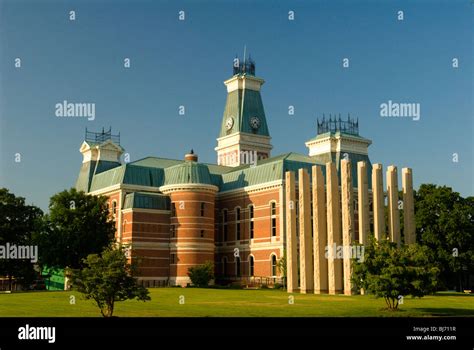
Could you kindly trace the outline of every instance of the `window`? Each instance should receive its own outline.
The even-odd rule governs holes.
[[[170,264],[175,264],[177,263],[176,254],[171,254],[170,257]]]
[[[254,258],[255,257],[251,256],[249,258],[249,276],[254,276]]]
[[[226,242],[228,237],[228,233],[227,216],[227,209],[224,209],[222,213],[223,232],[223,242]]]
[[[175,225],[170,225],[170,235],[173,239],[174,238],[176,233],[175,232]]]
[[[204,236],[204,230],[201,230],[200,233],[201,238],[205,237]]]
[[[201,202],[200,207],[200,213],[201,217],[203,217],[205,213],[205,203]]]
[[[221,273],[224,277],[226,274],[227,259],[228,258],[224,257],[222,259]]]
[[[174,202],[172,203],[171,204],[171,216],[174,217],[176,216],[176,206]]]
[[[254,237],[254,207],[253,205],[249,205],[249,227],[250,239],[253,239]]]
[[[276,202],[271,202],[271,233],[272,237],[275,237],[276,235]]]
[[[117,215],[116,214],[117,208],[117,201],[115,200],[113,200],[112,205],[113,216]]]
[[[236,229],[236,240],[240,240],[241,232],[241,225],[240,221],[241,215],[241,209],[240,207],[236,207],[235,211]]]
[[[240,266],[241,264],[240,257],[236,257],[236,261],[235,259],[236,265],[236,276],[239,277],[241,276],[241,266]]]
[[[272,272],[272,276],[276,276],[277,274],[277,260],[275,255],[272,255],[271,258],[271,264]]]

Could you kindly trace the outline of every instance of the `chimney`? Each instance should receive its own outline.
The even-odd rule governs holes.
[[[195,155],[193,149],[191,149],[191,151],[189,153],[185,154],[185,160],[188,161],[192,161],[196,162],[198,161],[198,157],[196,153]]]

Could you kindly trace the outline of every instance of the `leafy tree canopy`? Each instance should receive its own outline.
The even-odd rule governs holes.
[[[474,274],[474,197],[463,198],[449,187],[430,184],[422,184],[415,195],[415,217],[418,242],[429,247],[430,260],[437,265],[440,270],[440,282],[442,287],[451,288],[455,286],[460,289],[467,284],[467,278],[469,274]]]
[[[84,259],[90,254],[101,252],[103,248],[109,245],[114,236],[115,230],[114,223],[110,220],[105,197],[88,195],[73,188],[61,192],[50,198],[50,215],[45,217],[45,229],[37,238],[40,248],[40,263],[53,267],[63,268],[68,267],[75,269],[80,268]]]
[[[28,246],[33,245],[32,237],[42,229],[42,220],[43,213],[39,207],[25,204],[25,199],[21,197],[17,197],[6,188],[0,188],[0,245],[6,247],[7,243],[11,246]],[[0,276],[8,276],[10,280],[10,284],[9,289],[11,290],[13,277],[19,279],[26,285],[35,278],[36,274],[34,270],[34,265],[30,259],[0,259]]]
[[[410,295],[414,297],[420,297],[434,292],[437,285],[437,278],[439,269],[430,263],[428,252],[429,248],[415,244],[408,245],[403,245],[398,248],[396,243],[385,240],[376,241],[373,237],[366,247],[363,261],[354,260],[354,265],[353,281],[358,288],[362,288],[369,294],[384,298],[389,309],[397,309],[401,297]]]

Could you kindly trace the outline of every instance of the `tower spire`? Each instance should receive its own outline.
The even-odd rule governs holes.
[[[272,145],[260,92],[261,87],[264,83],[264,80],[255,76],[255,62],[247,54],[246,44],[244,47],[244,56],[241,61],[234,60],[233,76],[225,81],[228,96],[227,98],[216,148],[218,159],[218,164],[228,166],[238,166],[244,164],[250,164],[251,159],[262,159],[269,158]]]

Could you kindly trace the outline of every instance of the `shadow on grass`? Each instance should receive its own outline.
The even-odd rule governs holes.
[[[379,311],[387,314],[388,315],[392,314],[395,315],[400,314],[398,313],[403,313],[407,312],[407,310],[402,308],[392,309],[387,308],[389,307],[383,307],[385,308],[380,308]]]
[[[422,312],[431,314],[433,316],[474,316],[474,310],[470,309],[450,308],[416,308],[413,310],[417,310]]]
[[[458,296],[469,297],[474,297],[474,293],[470,293],[452,292],[439,292],[434,295],[438,297],[449,296],[453,296],[460,297]]]

